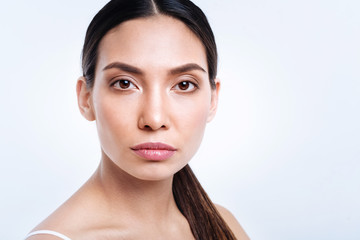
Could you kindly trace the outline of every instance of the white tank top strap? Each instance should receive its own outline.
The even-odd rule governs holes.
[[[25,240],[31,236],[36,235],[43,234],[52,235],[58,237],[63,240],[71,240],[71,239],[60,233],[50,230],[37,230],[39,231],[35,231],[30,233],[26,236],[24,240]]]

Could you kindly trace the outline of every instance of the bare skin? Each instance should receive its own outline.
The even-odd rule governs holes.
[[[193,239],[190,229],[186,220],[181,214],[177,208],[173,199],[171,191],[171,184],[168,180],[155,183],[145,183],[141,180],[137,182],[130,176],[123,172],[109,161],[104,160],[92,178],[73,196],[41,224],[36,229],[51,229],[62,233],[72,239],[174,239]],[[40,235],[28,239],[44,239]],[[49,235],[46,239],[52,239]],[[130,182],[128,178],[132,178]]]
[[[171,17],[159,16],[127,21],[106,34],[100,44],[94,87],[90,90],[86,87],[84,78],[79,79],[77,85],[78,102],[81,113],[88,121],[96,121],[102,152],[100,165],[94,174],[74,195],[33,230],[49,229],[62,233],[74,240],[111,239],[194,239],[187,221],[178,209],[174,200],[172,192],[173,175],[187,164],[200,145],[206,124],[213,118],[216,112],[220,82],[216,80],[217,89],[211,89],[208,77],[206,55],[201,42],[183,23]],[[152,161],[137,156],[132,149],[133,146],[145,142],[161,142],[171,145],[176,149],[176,153],[168,159],[160,161]],[[225,209],[218,206],[219,211],[238,239],[249,239],[233,215]],[[59,238],[49,235],[35,235],[27,240],[54,240]]]

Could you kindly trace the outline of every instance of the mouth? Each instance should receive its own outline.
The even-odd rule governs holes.
[[[147,159],[145,160],[160,161],[165,160],[169,158],[175,154],[177,150],[173,147],[169,145],[163,143],[159,143],[159,142],[154,143],[148,142],[150,143],[145,143],[137,145],[131,148],[134,152],[136,154],[142,158]]]

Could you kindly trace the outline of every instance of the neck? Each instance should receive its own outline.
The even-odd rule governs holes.
[[[102,198],[102,202],[106,202],[105,206],[113,216],[124,216],[124,214],[133,217],[135,221],[147,221],[154,222],[155,218],[158,223],[164,221],[174,214],[179,212],[174,199],[172,191],[172,183],[173,177],[159,181],[147,181],[135,178],[115,165],[104,153],[101,162],[91,181],[96,190],[96,194]]]

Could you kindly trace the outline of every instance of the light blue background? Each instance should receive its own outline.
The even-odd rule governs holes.
[[[315,239],[320,240],[360,240],[360,13],[360,2],[347,0],[259,1],[197,0],[197,4],[205,11],[216,35],[220,57],[219,76],[223,81],[218,115],[208,127],[203,144],[191,165],[205,188],[214,201],[223,205],[232,211],[252,239],[287,240]],[[0,97],[0,154],[1,164],[0,187],[1,194],[0,215],[0,239],[20,239],[80,187],[98,166],[100,154],[95,127],[81,117],[76,106],[75,81],[80,74],[80,55],[85,31],[92,17],[107,1],[102,0],[52,1],[37,0],[2,1],[0,5],[1,38],[0,43],[0,66],[1,74]]]

